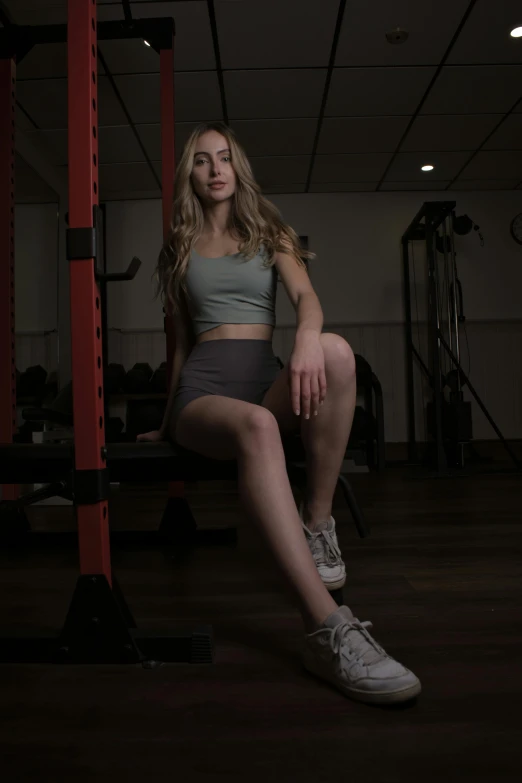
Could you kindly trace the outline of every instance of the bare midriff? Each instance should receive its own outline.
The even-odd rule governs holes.
[[[223,324],[219,326],[204,332],[196,337],[196,343],[199,343],[211,340],[232,339],[241,339],[272,340],[273,326],[266,324]]]

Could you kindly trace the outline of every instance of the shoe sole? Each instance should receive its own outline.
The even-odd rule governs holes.
[[[335,677],[328,676],[308,665],[303,660],[303,665],[307,672],[321,680],[328,682],[348,697],[358,701],[370,704],[396,704],[406,702],[415,698],[420,694],[422,689],[420,681],[400,690],[394,691],[376,691],[370,692],[348,687],[344,684],[339,682]]]
[[[346,580],[346,576],[335,582],[325,582],[323,581],[324,586],[326,587],[328,591],[334,591],[340,589],[345,586]]]

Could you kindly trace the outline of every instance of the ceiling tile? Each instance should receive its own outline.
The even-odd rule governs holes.
[[[215,4],[222,67],[228,69],[302,67],[324,67],[328,65],[337,16],[338,3],[324,0],[264,0],[256,3],[248,2],[241,3],[217,0]]]
[[[234,120],[231,125],[248,156],[297,155],[311,155],[317,124],[317,119],[282,119],[280,120]]]
[[[21,82],[17,86],[17,99],[39,128],[67,128],[67,80],[43,80],[38,81]]]
[[[450,181],[433,181],[430,183],[425,185],[421,182],[407,182],[403,181],[395,182],[386,181],[381,184],[380,191],[419,191],[426,192],[444,190],[448,185]]]
[[[387,173],[386,180],[396,182],[417,180],[425,183],[425,187],[429,190],[432,181],[441,180],[450,180],[457,175],[459,171],[470,157],[470,152],[410,152],[397,154]],[[430,172],[423,172],[420,167],[428,163],[436,168]]]
[[[256,179],[260,186],[266,190],[270,187],[293,184],[306,183],[310,161],[310,156],[298,156],[290,157],[276,156],[274,157],[250,157],[250,162]]]
[[[269,194],[304,193],[305,191],[306,183],[301,183],[299,184],[291,184],[287,185],[275,186],[271,185],[266,188],[262,189],[264,194],[268,196]]]
[[[448,63],[500,63],[505,62],[520,63],[522,58],[520,40],[511,38],[510,33],[511,29],[522,24],[521,4],[519,0],[502,0],[502,2],[479,2],[475,4],[471,14],[453,48],[448,59]]]
[[[55,203],[59,201],[59,197],[53,189],[29,166],[22,157],[17,154],[15,156],[15,203]]]
[[[21,82],[17,86],[17,96],[20,103],[39,128],[46,129],[66,129],[68,124],[67,109],[67,80],[63,79],[42,80]],[[105,75],[98,75],[98,113],[100,125],[121,125],[127,122],[125,115],[115,96],[112,88]]]
[[[152,190],[157,189],[158,185],[147,163],[125,163],[123,164],[112,164],[100,165],[99,170],[100,198],[103,199],[108,192],[117,190],[120,191]]]
[[[130,0],[131,4],[131,10],[133,18],[156,17],[174,17],[180,5],[187,5],[191,2],[180,3],[176,0],[160,0],[156,2],[153,0]],[[98,20],[124,20],[125,17],[121,0],[97,0],[97,12]]]
[[[375,153],[369,154],[322,155],[316,157],[312,178],[314,184],[322,183],[363,182],[374,182],[380,179],[391,157],[391,153]]]
[[[318,153],[331,153],[329,154],[352,152],[394,152],[410,119],[409,117],[350,117],[348,118],[325,118],[322,125],[318,149]]]
[[[129,125],[117,125],[99,128],[99,154],[100,164],[107,163],[129,163],[136,161],[143,160],[143,153]],[[45,150],[50,161],[56,166],[67,166],[67,129],[45,130],[24,132],[30,138],[34,138],[40,149]]]
[[[520,96],[522,80],[522,65],[492,65],[490,66],[446,66],[441,71],[421,110],[421,114],[439,114],[504,113],[509,110]]]
[[[500,180],[465,180],[459,179],[453,183],[449,189],[452,190],[466,191],[489,190],[511,190],[517,187],[518,181],[517,179]]]
[[[129,200],[135,201],[140,200],[157,200],[161,199],[161,190],[157,188],[153,190],[116,190],[106,191],[103,197],[104,202],[122,201]]]
[[[436,69],[428,67],[410,68],[397,67],[399,68],[362,68],[334,69],[324,116],[409,115],[414,113]]]
[[[27,25],[64,24],[67,22],[67,0],[32,0],[10,0],[6,4],[12,11],[13,20],[18,24]]]
[[[60,78],[67,78],[67,47],[66,43],[59,43],[57,44],[40,44],[34,46],[17,66],[17,81],[19,82],[27,79]]]
[[[108,125],[121,125],[127,123],[127,119],[123,110],[116,97],[113,89],[106,76],[100,74],[98,78],[98,104],[99,108],[98,117],[99,126]]]
[[[119,76],[114,77],[114,81],[133,122],[138,123],[151,123],[160,122],[160,79],[159,74],[141,74],[143,75]]]
[[[97,18],[98,22],[103,21],[123,21],[125,17],[122,3],[116,2],[113,0],[97,0]]]
[[[67,165],[68,161],[67,134],[67,129],[61,129],[59,130],[33,130],[30,132],[24,132],[24,135],[37,146],[51,163],[56,166],[62,166]]]
[[[317,120],[274,120],[235,121],[231,123],[232,129],[236,132],[239,141],[246,150],[247,156],[298,155],[307,155],[311,154]],[[139,124],[137,129],[149,156],[153,160],[161,160],[161,130],[159,124]],[[183,148],[191,133],[198,123],[181,123],[177,122],[175,128],[175,141],[176,159],[180,159]]]
[[[205,73],[187,73],[177,74],[175,78],[175,113],[176,121],[183,122],[198,122],[212,119],[221,120],[223,117],[219,86],[216,72],[207,72]]]
[[[26,130],[31,131],[35,130],[35,126],[24,111],[25,107],[24,108],[19,101],[15,108],[15,125],[17,130]]]
[[[138,124],[136,128],[150,159],[154,161],[161,161],[161,127],[158,122],[157,124]],[[175,155],[177,162],[180,159],[184,146],[192,131],[199,123],[195,122],[189,123],[176,122],[175,125]]]
[[[517,151],[482,151],[478,153],[460,175],[460,179],[507,179],[522,178],[522,150]]]
[[[479,147],[487,136],[504,115],[500,114],[494,114],[474,115],[429,115],[417,116],[401,148],[403,151],[430,150],[474,150]]]
[[[176,119],[180,121],[201,121],[211,117],[222,118],[220,97],[216,73],[205,72],[203,73],[184,73],[175,75],[175,103]],[[160,123],[160,81],[159,74],[144,74],[115,77],[114,80],[133,121],[137,123]]]
[[[134,134],[130,126],[124,126],[101,127],[99,130],[99,157],[100,165],[112,163],[122,163],[144,161],[144,155]]]
[[[522,149],[522,114],[511,114],[506,118],[484,146],[484,150],[518,149]]]
[[[310,186],[309,192],[318,193],[353,192],[374,191],[377,186],[378,182],[357,182],[355,183],[317,183]]]
[[[251,119],[301,117],[318,117],[320,109],[327,70],[297,70],[228,71],[224,74],[225,90],[229,117],[233,119]]]
[[[468,0],[440,0],[436,3],[423,3],[416,0],[394,0],[394,2],[374,2],[370,3],[366,0],[351,0],[346,5],[336,58],[336,65],[418,65],[439,63],[460,21],[468,4]],[[403,45],[390,45],[384,35],[389,31],[394,30],[399,26],[409,32],[409,38]]]

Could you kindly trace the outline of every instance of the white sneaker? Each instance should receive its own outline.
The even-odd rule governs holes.
[[[360,623],[347,606],[342,606],[327,618],[320,629],[314,633],[305,635],[305,646],[302,663],[309,672],[330,682],[348,697],[364,702],[378,704],[398,703],[412,699],[421,692],[421,683],[413,673],[389,656],[367,631],[373,625],[368,621]]]
[[[342,588],[346,581],[346,569],[342,557],[335,530],[335,520],[331,516],[328,521],[316,527],[313,531],[308,528],[303,521],[303,503],[301,503],[299,513],[307,541],[316,565],[324,585],[330,592]]]

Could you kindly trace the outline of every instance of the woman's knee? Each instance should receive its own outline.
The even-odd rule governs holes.
[[[327,377],[335,378],[337,377],[345,383],[355,378],[356,372],[356,366],[355,357],[352,349],[348,342],[339,335],[332,333],[323,333],[320,338],[325,360],[325,368]]]
[[[240,444],[243,445],[261,447],[265,444],[273,446],[274,440],[280,438],[278,423],[271,411],[259,405],[252,405],[242,418],[238,432]]]

